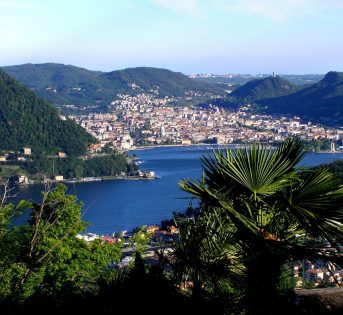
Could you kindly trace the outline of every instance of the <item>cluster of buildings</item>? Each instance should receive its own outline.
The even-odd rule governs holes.
[[[303,288],[340,285],[343,283],[343,270],[331,263],[328,264],[318,259],[314,261],[304,260],[297,261],[292,263],[293,272],[295,280],[295,286],[299,288]],[[172,243],[178,240],[178,229],[173,225],[162,228],[157,225],[146,226],[143,233],[150,235],[145,256],[146,263],[151,264],[158,263],[158,257],[155,252],[162,247],[168,250],[168,253],[172,253],[171,246]],[[97,239],[111,244],[115,244],[119,243],[123,244],[123,252],[124,256],[121,262],[116,267],[122,268],[128,266],[129,263],[133,261],[132,255],[134,251],[133,245],[130,240],[135,233],[134,231],[129,232],[125,231],[111,235],[98,235],[94,233],[78,234],[77,238],[85,240],[87,242],[91,242]],[[332,254],[332,248],[324,249],[322,250],[323,254]]]
[[[343,130],[325,127],[314,124],[310,122],[303,122],[300,117],[274,117],[270,115],[253,115],[249,113],[250,105],[241,107],[237,114],[239,118],[239,122],[246,127],[251,128],[257,131],[263,131],[264,135],[268,136],[271,141],[282,141],[289,137],[298,137],[304,140],[310,141],[313,140],[325,139],[333,141],[340,141],[343,137]]]
[[[255,115],[250,113],[250,105],[244,106],[237,111],[230,111],[216,106],[208,105],[204,107],[194,106],[173,106],[174,99],[169,97],[159,98],[155,95],[142,93],[136,96],[126,95],[118,95],[119,99],[112,102],[115,110],[110,114],[92,114],[73,117],[75,121],[85,128],[101,142],[98,146],[90,150],[100,150],[107,142],[120,150],[130,150],[133,146],[148,145],[173,144],[188,145],[196,143],[213,143],[217,144],[246,143],[257,141],[271,143],[278,141],[282,141],[291,136],[307,140],[325,139],[336,142],[343,138],[343,130],[322,127],[309,122],[303,123],[299,117],[275,117],[264,115]],[[336,151],[336,146],[331,149]]]
[[[249,79],[266,77],[269,75],[267,74],[255,74],[257,75],[249,74],[234,74],[230,73],[226,74],[214,74],[206,73],[202,73],[200,74],[192,74],[188,76],[191,78],[214,78],[231,78],[229,79],[236,78],[242,78]]]
[[[326,263],[320,260],[311,261],[305,260],[294,262],[293,268],[294,270],[295,283],[296,287],[301,287],[305,288],[314,287],[321,287],[337,285],[343,285],[343,270],[335,265],[331,263]]]
[[[124,268],[128,266],[130,262],[134,260],[133,256],[134,252],[134,245],[131,239],[135,233],[142,233],[148,236],[147,242],[147,246],[144,258],[147,264],[158,264],[159,260],[156,250],[161,249],[161,246],[165,247],[165,250],[169,252],[171,251],[171,244],[178,239],[178,229],[173,225],[163,228],[157,225],[145,226],[144,231],[134,232],[136,231],[123,231],[119,233],[115,233],[112,235],[98,235],[94,233],[78,234],[76,237],[85,241],[88,243],[98,239],[103,242],[113,244],[117,244],[121,242],[124,256],[119,264],[115,264],[111,267],[120,268]]]
[[[87,130],[92,135],[99,140],[99,144],[90,145],[89,149],[91,152],[95,152],[100,151],[102,147],[109,143],[116,148],[123,150],[128,150],[133,146],[133,141],[130,135],[125,123],[118,120],[118,116],[115,114],[89,114],[91,115],[74,116],[70,117]]]

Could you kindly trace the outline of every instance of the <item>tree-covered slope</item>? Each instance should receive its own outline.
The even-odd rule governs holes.
[[[103,87],[104,83],[99,76],[101,72],[88,70],[74,66],[52,63],[44,64],[27,64],[7,67],[3,67],[3,70],[29,88],[37,93],[41,97],[57,105],[67,104],[82,105],[90,105],[99,102],[103,99],[111,98],[115,96],[114,92],[107,91],[103,91]]]
[[[270,76],[265,78],[252,80],[237,88],[225,98],[219,98],[211,102],[216,105],[232,109],[235,109],[242,105],[254,103],[260,100],[272,98],[290,94],[297,91],[298,87],[285,79],[279,76]]]
[[[342,124],[343,120],[343,72],[328,72],[322,80],[317,83],[286,96],[275,98],[262,100],[257,103],[266,106],[267,111],[271,113],[283,113],[300,115],[309,119],[313,119],[318,121]]]
[[[53,86],[59,89],[65,86],[77,86],[80,82],[92,80],[102,73],[102,72],[88,70],[70,65],[66,65],[54,63],[47,63],[43,64],[26,64],[13,66],[3,67],[4,70],[19,81],[28,83],[25,84],[30,88],[39,89],[48,86]]]
[[[148,91],[151,89],[155,89],[158,87],[160,95],[181,96],[186,92],[190,91],[201,92],[222,92],[222,90],[215,85],[204,82],[197,81],[188,77],[181,73],[160,68],[144,67],[138,67],[136,68],[129,68],[122,70],[114,71],[103,75],[100,77],[109,79],[113,84],[117,84],[122,88],[127,88],[127,86],[133,83],[139,86],[144,90]]]
[[[177,96],[181,96],[188,91],[194,91],[200,93],[212,92],[220,94],[223,90],[216,85],[191,79],[182,74],[163,69],[143,67],[137,68],[132,68],[105,73],[96,71],[92,71],[73,66],[53,63],[46,64],[27,64],[15,66],[4,67],[3,69],[10,75],[34,91],[41,97],[50,101],[56,105],[72,104],[78,106],[99,106],[105,109],[108,104],[120,93],[127,94],[135,94],[159,87],[159,95],[163,96],[168,95]],[[138,85],[141,89],[132,87],[132,84]]]
[[[248,82],[242,86],[233,91],[230,95],[231,98],[234,98],[241,102],[252,102],[263,99],[267,98],[271,98],[286,95],[294,92],[297,90],[296,86],[292,84],[286,80],[278,76],[271,77],[266,78],[253,80]]]
[[[55,153],[60,150],[70,155],[76,155],[85,154],[88,144],[97,141],[83,129],[75,123],[69,119],[65,120],[60,119],[58,112],[55,108],[45,101],[40,99],[31,91],[13,79],[0,69],[0,150],[18,150],[25,146],[31,147],[34,153],[41,153],[50,154]]]

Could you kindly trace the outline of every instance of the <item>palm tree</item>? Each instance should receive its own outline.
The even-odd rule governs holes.
[[[203,213],[200,217],[197,212],[196,215],[189,215],[185,217],[180,217],[175,219],[177,223],[179,231],[179,240],[173,244],[173,260],[171,266],[173,270],[174,282],[181,284],[190,284],[192,289],[191,303],[198,310],[205,313],[209,310],[213,314],[223,314],[226,307],[228,304],[231,310],[237,299],[239,283],[243,280],[236,257],[232,253],[230,242],[231,234],[227,225],[224,229],[224,224],[217,224],[216,213]]]
[[[326,168],[308,169],[298,167],[305,154],[303,145],[299,140],[286,140],[277,150],[254,144],[251,148],[213,152],[213,156],[203,157],[203,176],[200,181],[184,180],[179,183],[181,189],[200,199],[202,207],[200,217],[206,217],[216,226],[226,230],[229,236],[229,242],[235,249],[235,255],[245,269],[246,300],[248,312],[256,314],[265,314],[273,309],[273,302],[277,301],[278,286],[283,266],[289,261],[300,259],[321,259],[327,261],[339,262],[337,255],[324,255],[321,249],[327,243],[338,250],[343,240],[343,190],[338,180]]]

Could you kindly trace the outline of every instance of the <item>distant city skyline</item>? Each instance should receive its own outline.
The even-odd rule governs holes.
[[[53,62],[73,65],[93,70],[110,71],[129,67],[146,66],[165,68],[187,74],[206,73],[222,74],[229,73],[269,73],[292,74],[325,73],[332,70],[343,71],[343,43],[340,39],[343,16],[343,1],[339,0],[152,0],[58,0],[0,0],[0,66],[14,65],[26,63],[40,63]]]

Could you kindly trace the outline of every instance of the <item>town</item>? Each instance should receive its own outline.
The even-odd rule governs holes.
[[[91,151],[97,151],[109,143],[119,150],[128,150],[143,146],[168,145],[188,145],[201,143],[220,144],[262,142],[270,144],[283,141],[289,137],[298,137],[306,141],[325,140],[330,144],[328,149],[332,152],[343,149],[341,141],[343,130],[326,127],[304,121],[299,117],[275,117],[268,115],[251,114],[251,104],[242,105],[237,111],[232,111],[212,105],[196,106],[172,106],[173,98],[168,97],[158,98],[155,94],[141,93],[136,96],[124,95],[118,95],[118,99],[111,103],[112,109],[111,113],[96,113],[70,117],[73,119],[99,140],[100,144],[91,146]]]

